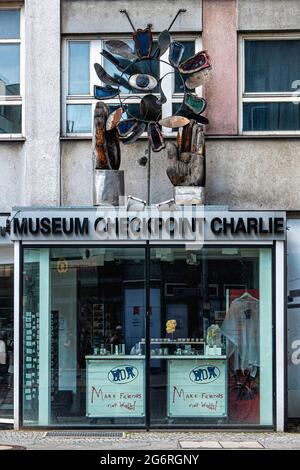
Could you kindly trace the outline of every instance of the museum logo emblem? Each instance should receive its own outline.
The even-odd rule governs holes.
[[[123,366],[119,366],[115,367],[109,371],[108,376],[109,381],[115,384],[125,384],[134,381],[138,376],[138,371],[136,367],[129,365],[125,365]]]

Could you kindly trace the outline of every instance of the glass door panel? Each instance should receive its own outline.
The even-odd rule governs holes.
[[[145,367],[143,342],[145,342],[145,254],[143,248],[75,248],[62,248],[24,249],[24,310],[23,314],[24,334],[23,388],[24,408],[24,425],[81,425],[85,426],[142,425],[145,420]]]
[[[6,420],[13,420],[13,374],[14,370],[13,353],[13,340],[14,334],[13,327],[14,309],[13,305],[14,293],[14,269],[13,264],[1,264],[0,267],[0,422],[6,422]]]
[[[205,248],[196,252],[182,248],[151,248],[151,285],[160,299],[159,308],[153,309],[151,321],[151,425],[225,425],[240,424],[273,425],[272,384],[272,249]]]

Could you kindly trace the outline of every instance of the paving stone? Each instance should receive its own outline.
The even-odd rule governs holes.
[[[181,448],[184,449],[220,449],[222,448],[219,442],[215,441],[180,441],[179,443]]]
[[[262,444],[257,441],[220,441],[221,446],[225,449],[263,449],[264,447]]]

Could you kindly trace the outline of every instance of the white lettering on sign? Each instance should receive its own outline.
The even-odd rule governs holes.
[[[291,360],[294,365],[299,365],[300,363],[300,340],[294,340],[291,345],[291,349],[294,350],[291,356]]]

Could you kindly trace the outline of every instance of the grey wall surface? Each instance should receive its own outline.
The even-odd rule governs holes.
[[[85,141],[62,141],[62,205],[92,205],[92,190],[93,186],[92,171],[92,144],[90,140]],[[121,145],[122,160],[120,169],[124,170],[125,174],[125,188],[126,194],[146,200],[147,198],[147,168],[139,165],[137,161],[139,157],[144,155],[147,148],[147,140],[141,139],[136,144],[129,146]],[[167,199],[173,196],[173,188],[167,177],[166,172],[167,163],[165,152],[151,153],[151,203],[157,203]]]
[[[243,209],[276,209],[289,210],[300,209],[300,193],[299,189],[300,175],[300,163],[299,159],[300,147],[300,140],[284,140],[244,139],[242,140],[211,140],[207,142],[207,203],[212,204],[228,204],[230,208]]]
[[[185,8],[187,12],[179,16],[174,24],[172,31],[175,32],[202,31],[202,1],[188,0],[112,0],[62,0],[62,32],[66,34],[85,33],[127,33],[131,33],[132,29],[125,15],[119,12],[120,9],[126,9],[131,18],[133,23],[136,28],[145,28],[149,22],[153,25],[153,31],[161,31],[168,28],[172,20],[180,8]]]
[[[10,212],[12,205],[19,205],[22,201],[22,177],[24,168],[23,161],[23,143],[19,142],[0,142],[0,212]]]
[[[300,4],[299,0],[237,0],[238,18],[238,30],[242,31],[279,30],[300,30]]]
[[[24,146],[23,205],[54,205],[59,204],[60,142],[60,33],[60,0],[43,1],[37,0],[26,0],[25,9],[25,29],[26,43],[25,66],[25,82],[26,86],[25,97],[25,118],[26,125],[25,130],[26,142]]]
[[[299,160],[300,144],[299,140],[231,139],[207,140],[206,145],[207,171],[206,200],[207,204],[220,205],[227,205],[233,209],[268,209],[293,210],[300,209],[300,193],[299,189],[300,175],[300,164]],[[92,205],[91,141],[72,142],[63,142],[62,155],[63,205]],[[146,200],[147,194],[147,170],[137,163],[138,157],[143,155],[147,145],[146,140],[140,140],[137,144],[130,146],[122,146],[122,162],[121,169],[125,169],[125,179],[126,193]],[[166,153],[163,151],[158,153],[152,153],[151,162],[151,203],[157,203],[167,199],[173,197],[173,188],[166,175],[167,161]]]

